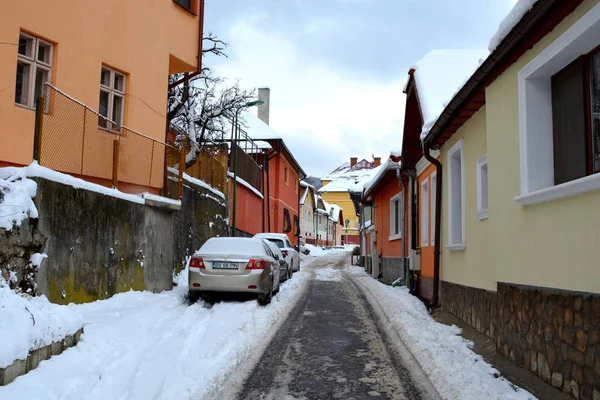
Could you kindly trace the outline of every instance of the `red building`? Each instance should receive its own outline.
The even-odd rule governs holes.
[[[262,232],[286,233],[293,244],[297,244],[300,233],[299,213],[301,192],[299,182],[307,176],[285,143],[282,137],[268,125],[268,119],[269,93],[268,89],[259,89],[259,98],[265,102],[259,107],[258,118],[248,113],[243,116],[245,126],[242,128],[252,140],[252,145],[246,146],[240,141],[238,159],[244,160],[239,167],[237,188],[235,228],[241,233],[251,235]],[[231,193],[233,192],[233,174],[229,173]],[[253,171],[258,169],[260,171],[258,175],[247,171]],[[253,166],[249,159],[253,160],[256,166]],[[233,223],[231,214],[229,223]],[[243,179],[246,175],[247,180]]]

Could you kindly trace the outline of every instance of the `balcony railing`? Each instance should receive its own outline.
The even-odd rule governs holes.
[[[69,96],[52,85],[46,84],[43,98],[39,100],[36,112],[36,131],[34,149],[34,157],[41,165],[54,170],[83,177],[118,188],[123,183],[148,188],[160,189],[163,194],[173,198],[181,198],[181,177],[177,176],[179,190],[175,193],[167,194],[165,174],[168,166],[180,170],[180,164],[185,162],[182,156],[171,165],[167,165],[165,154],[166,150],[180,154],[178,148],[111,121],[106,124],[99,124],[99,120],[107,119],[93,109]],[[112,126],[110,130],[102,126]]]

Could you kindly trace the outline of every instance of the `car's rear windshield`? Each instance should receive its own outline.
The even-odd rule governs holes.
[[[283,240],[276,239],[270,238],[266,240],[270,240],[268,241],[275,243],[280,249],[285,247]]]
[[[207,254],[240,254],[257,255],[265,253],[264,245],[261,240],[249,238],[235,238],[228,237],[224,238],[211,238],[201,247],[200,252]]]

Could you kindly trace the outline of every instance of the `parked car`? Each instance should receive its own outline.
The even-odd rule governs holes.
[[[310,253],[310,250],[307,246],[306,248],[306,244],[302,242],[300,242],[298,248],[298,250],[299,252],[304,254],[307,255]]]
[[[190,301],[194,301],[204,294],[218,292],[241,293],[256,293],[259,304],[264,305],[270,303],[272,296],[278,292],[280,283],[280,265],[269,245],[262,240],[250,238],[224,237],[216,237],[208,240],[192,257],[189,264],[189,273],[188,284]]]
[[[278,260],[280,264],[280,281],[282,282],[292,278],[292,271],[291,267],[286,258],[276,244],[266,239],[261,239],[268,244],[272,251],[276,260]]]
[[[290,243],[289,239],[286,234],[280,233],[259,233],[255,235],[254,234],[254,238],[265,239],[271,241],[277,245],[292,267],[292,271],[295,272],[300,270],[300,259],[299,254],[296,248]]]

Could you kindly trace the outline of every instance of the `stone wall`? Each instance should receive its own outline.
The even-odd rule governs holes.
[[[43,251],[48,254],[37,275],[38,290],[53,302],[61,304],[86,302],[107,298],[117,293],[132,289],[158,291],[172,289],[173,249],[173,214],[178,212],[170,208],[152,207],[42,179],[36,179],[38,186],[34,201],[39,213],[38,230],[47,239]]]
[[[545,381],[580,399],[600,399],[600,295],[540,289],[506,284],[498,284],[498,319],[497,350],[503,355],[519,365],[534,372]]]
[[[404,277],[404,270],[402,261],[402,257],[381,257],[382,272],[382,276],[381,280],[383,283],[390,284],[399,278]]]
[[[497,300],[496,294],[497,293],[444,281],[441,282],[443,307],[452,314],[468,323],[479,332],[493,339],[497,331],[495,324],[496,324]]]

